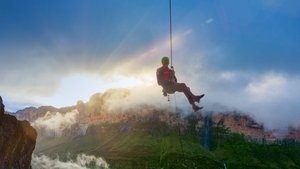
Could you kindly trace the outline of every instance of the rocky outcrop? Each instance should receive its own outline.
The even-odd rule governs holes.
[[[15,117],[16,116],[18,120],[26,120],[30,122],[33,122],[39,118],[43,117],[48,112],[57,112],[64,113],[72,111],[75,107],[73,106],[60,108],[56,108],[52,106],[41,106],[37,108],[35,107],[28,107],[24,109],[20,110],[15,113]]]
[[[263,139],[261,138],[273,139],[274,137],[271,131],[265,131],[263,125],[256,122],[250,117],[246,115],[242,115],[238,113],[230,113],[226,114],[222,113],[219,113],[214,115],[212,119],[215,126],[227,128],[232,132],[236,133],[240,133],[250,137],[253,138]]]
[[[265,133],[263,125],[257,123],[250,117],[246,115],[236,114],[238,113],[232,114],[226,114],[218,113],[213,116],[213,121],[216,126],[224,127],[230,129],[230,131],[240,133],[254,137],[262,137],[266,134]]]
[[[36,130],[32,127],[28,121],[18,121],[15,117],[10,115],[4,114],[4,107],[1,97],[0,98],[0,155],[0,169],[31,169],[31,159],[32,153],[35,147],[37,134]]]
[[[5,110],[4,107],[5,107],[2,100],[2,98],[0,95],[0,121],[1,119],[4,115]]]

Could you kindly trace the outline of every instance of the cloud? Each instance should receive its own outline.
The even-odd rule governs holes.
[[[119,64],[115,66],[110,66],[110,71],[109,75],[113,74],[130,75],[136,76],[147,73],[148,74],[152,73],[154,68],[161,66],[160,60],[162,56],[169,56],[170,52],[170,43],[169,38],[167,35],[166,38],[161,39],[152,44],[146,49],[145,50],[138,53],[136,55],[124,56],[122,57],[127,58],[127,59],[122,62],[119,62]],[[193,29],[187,29],[183,31],[175,34],[173,34],[173,49],[174,51],[178,50],[184,45],[187,38],[189,36],[193,33]],[[112,64],[107,64],[110,65],[114,65]]]
[[[236,76],[237,75],[233,72],[228,72],[230,71],[226,72],[222,72],[220,75],[220,78],[226,80],[231,80],[235,78]]]
[[[98,169],[109,169],[109,165],[105,160],[100,157],[96,157],[92,155],[80,154],[78,154],[75,160],[69,159],[65,161],[61,161],[58,157],[54,159],[52,159],[49,157],[45,155],[37,155],[33,154],[32,156],[32,160],[31,164],[33,169],[48,169],[52,168],[59,169],[71,169],[69,168],[76,169],[91,169],[89,168]]]
[[[205,23],[208,24],[212,23],[214,20],[213,18],[210,18],[206,20]]]
[[[138,46],[134,53],[124,53],[118,52],[108,57],[100,52],[96,54],[89,51],[82,53],[76,48],[78,44],[72,44],[68,38],[60,37],[56,40],[51,40],[51,45],[47,48],[41,45],[30,46],[17,50],[5,50],[0,52],[0,57],[6,62],[0,62],[0,68],[2,79],[0,86],[0,92],[4,97],[9,97],[11,101],[22,104],[23,102],[43,105],[46,104],[54,105],[53,100],[59,101],[66,100],[67,95],[75,95],[72,93],[67,94],[61,91],[62,88],[71,88],[83,82],[87,82],[88,87],[92,85],[94,89],[99,86],[98,92],[102,92],[108,88],[101,86],[122,87],[129,87],[123,80],[138,79],[145,81],[153,81],[154,77],[153,68],[160,66],[160,58],[165,55],[169,55],[169,39],[167,34],[166,36],[146,45]],[[173,40],[173,46],[174,50],[180,48],[183,44],[187,36],[193,32],[190,28],[185,31],[174,33]],[[77,81],[72,84],[70,82],[67,87],[65,81],[72,81],[75,76],[87,77],[91,77],[95,80],[85,78],[84,81]],[[84,97],[80,96],[74,99],[79,99],[84,100],[86,96],[92,94],[88,91],[81,91],[80,93],[85,92]],[[13,59],[6,58],[5,55],[11,56]],[[64,97],[57,95],[59,93],[64,94]],[[68,106],[59,104],[54,106]],[[92,81],[96,83],[88,83]]]
[[[264,124],[266,128],[273,129],[285,129],[290,125],[299,125],[300,117],[299,111],[300,107],[298,101],[300,98],[300,76],[290,76],[282,73],[266,72],[262,74],[243,72],[217,72],[211,71],[213,72],[206,72],[201,78],[201,85],[205,90],[206,95],[202,102],[207,110],[223,111],[226,110],[239,110],[255,118],[255,120]]]
[[[280,75],[272,74],[268,74],[266,75],[265,75],[256,81],[249,83],[245,90],[250,96],[250,98],[255,98],[256,101],[262,101],[267,102],[268,100],[272,100],[275,98],[279,98],[283,96],[285,94],[287,85],[288,85],[288,82],[286,78]]]
[[[43,131],[39,133],[41,134],[53,137],[58,137],[62,136],[64,130],[69,129],[71,129],[72,125],[73,125],[78,122],[78,118],[79,112],[76,110],[71,111],[73,112],[68,112],[64,114],[63,114],[59,112],[47,112],[43,117],[39,118],[35,121],[31,125],[39,131]],[[78,126],[80,127],[80,131],[77,130],[79,129],[76,129],[77,131],[84,135],[87,128],[87,126]]]
[[[115,110],[119,110],[123,111],[134,108],[140,105],[152,105],[156,107],[163,107],[165,108],[169,106],[167,101],[165,97],[162,94],[161,90],[162,90],[160,86],[154,85],[150,85],[152,86],[147,86],[132,88],[129,91],[128,96],[127,94],[125,98],[123,92],[114,92],[106,101],[106,105],[108,109],[109,112],[114,112]]]
[[[204,111],[215,111],[220,112],[237,110],[241,112],[249,115],[259,122],[264,124],[267,129],[281,129],[285,130],[290,125],[294,126],[299,125],[300,117],[300,106],[297,101],[300,100],[300,77],[277,72],[267,72],[261,73],[234,71],[222,71],[211,68],[203,67],[193,67],[189,67],[189,71],[198,73],[191,73],[191,75],[179,78],[179,82],[184,82],[190,87],[192,92],[197,95],[204,93],[207,95],[202,100],[200,105],[204,106]],[[111,110],[116,109],[126,109],[141,104],[150,104],[166,108],[174,108],[176,106],[181,109],[185,110],[186,113],[192,113],[192,110],[183,93],[176,93],[176,96],[171,95],[171,102],[167,102],[166,98],[162,96],[161,87],[155,84],[148,86],[140,87],[131,89],[131,93],[125,100],[119,99],[113,99],[109,102]],[[116,95],[115,98],[120,97]]]

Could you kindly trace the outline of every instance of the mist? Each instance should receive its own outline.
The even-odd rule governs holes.
[[[71,169],[69,168],[76,169],[91,169],[89,168],[98,169],[109,169],[109,165],[105,160],[100,157],[97,157],[93,155],[79,154],[77,156],[75,160],[68,158],[68,160],[64,161],[60,160],[58,155],[55,159],[53,159],[45,155],[39,155],[33,154],[31,164],[33,169]]]
[[[298,101],[300,98],[300,87],[299,89],[300,80],[300,76],[292,76],[279,72],[275,72],[269,71],[261,73],[234,71],[216,71],[204,70],[192,84],[192,89],[204,92],[206,95],[202,102],[205,108],[204,111],[213,111],[217,112],[224,111],[237,111],[252,117],[258,122],[263,124],[268,129],[286,129],[290,126],[299,126],[300,116],[299,112],[300,108]]]
[[[32,124],[33,127],[39,131],[43,131],[38,134],[41,134],[45,136],[54,137],[58,137],[62,136],[64,131],[67,129],[71,129],[72,126],[78,122],[78,116],[79,114],[77,110],[73,110],[72,112],[68,112],[64,114],[59,112],[47,112],[43,117],[39,118],[35,121]],[[87,125],[77,125],[80,127],[76,129],[77,134],[80,135],[84,135],[87,129]]]
[[[180,65],[176,73],[179,81],[187,84],[195,95],[205,94],[199,105],[204,107],[203,112],[211,111],[216,113],[221,112],[236,111],[254,118],[258,123],[262,123],[266,129],[280,129],[285,130],[290,126],[296,127],[299,126],[300,117],[298,100],[300,100],[300,76],[293,76],[280,72],[269,71],[263,72],[255,72],[230,70],[222,71],[202,66],[191,66],[189,70],[181,70]],[[189,114],[193,113],[192,109],[183,93],[176,92],[176,95],[170,95],[170,103],[167,98],[162,95],[162,88],[155,83],[151,85],[129,88],[130,94],[123,99],[118,93],[114,93],[107,102],[108,111],[124,111],[130,108],[145,104],[152,105],[159,108],[167,108],[174,112],[176,108],[182,109],[185,114]],[[195,72],[194,74],[190,72]]]

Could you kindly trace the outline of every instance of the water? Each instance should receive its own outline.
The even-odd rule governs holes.
[[[211,114],[209,114],[205,117],[204,121],[205,121],[204,125],[203,136],[203,145],[205,149],[210,150],[211,148],[211,132],[210,134],[211,130],[210,132],[211,120]]]

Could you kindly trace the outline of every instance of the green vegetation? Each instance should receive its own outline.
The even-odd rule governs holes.
[[[260,144],[252,142],[247,142],[243,136],[239,134],[231,134],[225,139],[215,139],[216,146],[215,146],[213,152],[220,160],[225,162],[228,168],[236,168],[251,169],[255,168],[264,169],[300,169],[300,143],[288,144]]]
[[[187,131],[179,133],[179,127],[169,127],[166,123],[153,121],[147,122],[123,123],[113,123],[115,124],[103,123],[98,125],[90,126],[85,136],[71,139],[70,137],[50,138],[39,138],[35,152],[37,154],[42,153],[54,157],[58,154],[63,159],[70,152],[73,157],[80,153],[91,154],[102,157],[110,164],[110,168],[115,169],[158,169],[162,168],[166,169],[203,168],[211,168],[213,169],[224,168],[224,162],[228,169],[237,168],[245,169],[249,168],[283,169],[300,168],[300,144],[294,144],[281,145],[271,144],[273,145],[260,144],[246,141],[242,135],[229,133],[228,131],[221,128],[213,128],[211,136],[213,141],[211,151],[204,149],[200,144],[202,139],[199,134],[192,125],[187,127]]]

